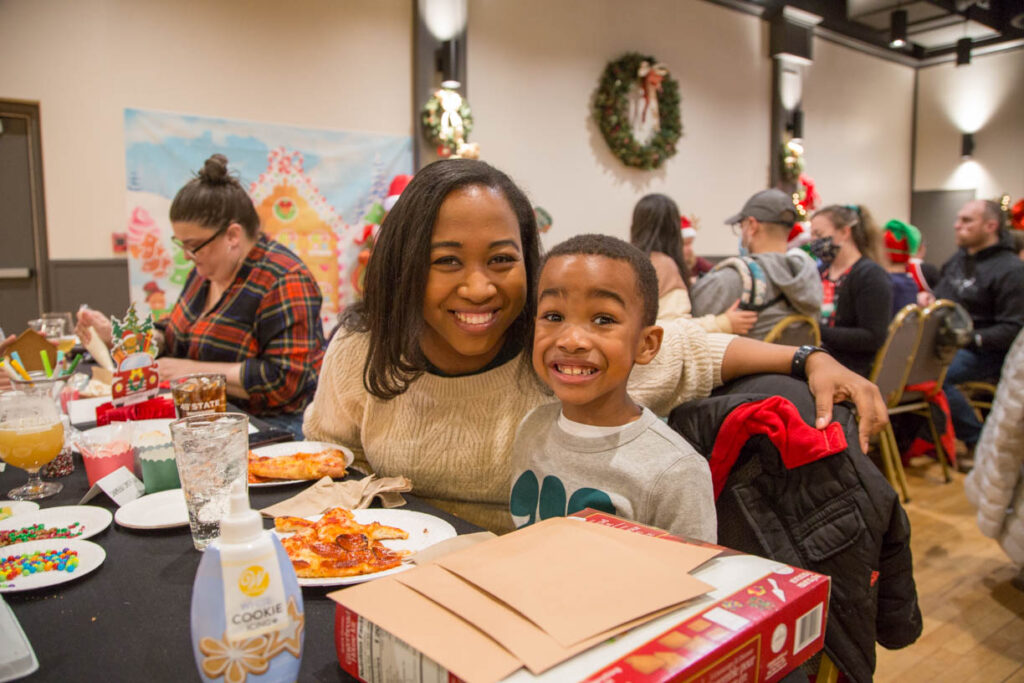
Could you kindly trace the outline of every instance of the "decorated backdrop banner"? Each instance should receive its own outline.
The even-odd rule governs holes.
[[[214,153],[224,154],[255,202],[263,231],[301,257],[316,278],[323,296],[322,320],[326,331],[334,327],[338,313],[360,296],[361,269],[358,257],[371,225],[380,221],[381,204],[393,176],[412,172],[412,143],[410,137],[293,127],[271,124],[125,109],[127,189],[127,223],[130,294],[142,315],[151,310],[156,320],[169,313],[179,295],[192,264],[171,241],[172,233],[168,213],[174,195]]]

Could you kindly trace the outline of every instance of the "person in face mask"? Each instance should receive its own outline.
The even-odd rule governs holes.
[[[847,367],[865,377],[869,374],[876,353],[885,341],[892,303],[892,285],[887,273],[876,261],[880,231],[866,208],[854,205],[831,205],[817,211],[811,218],[812,241],[808,244],[810,251],[819,262],[823,293],[821,312],[821,326],[822,344],[833,356]]]
[[[798,215],[791,196],[777,189],[768,189],[750,196],[739,212],[724,221],[737,233],[740,258],[728,258],[718,264],[694,286],[692,296],[694,315],[720,314],[739,299],[741,310],[756,314],[756,321],[748,331],[732,331],[762,340],[781,319],[794,314],[816,316],[820,310],[822,294],[820,280],[814,261],[800,249],[788,249],[787,242]]]

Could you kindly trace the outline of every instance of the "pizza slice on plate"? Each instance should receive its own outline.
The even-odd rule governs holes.
[[[274,480],[308,480],[319,479],[325,476],[336,478],[344,477],[347,472],[345,454],[341,451],[334,448],[314,453],[299,453],[276,457],[259,456],[249,451],[249,483],[261,483]]]

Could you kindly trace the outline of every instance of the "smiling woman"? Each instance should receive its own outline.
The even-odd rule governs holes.
[[[348,446],[356,455],[356,466],[383,476],[403,475],[412,479],[415,492],[429,502],[492,531],[510,531],[509,494],[512,473],[511,450],[517,426],[532,409],[556,399],[532,376],[527,343],[537,308],[539,241],[533,210],[525,195],[506,175],[483,162],[449,158],[419,170],[385,220],[367,270],[364,302],[346,310],[340,330],[328,346],[313,403],[306,411],[303,429],[307,437]],[[704,397],[725,378],[757,372],[788,372],[795,349],[707,333],[690,321],[666,322],[663,347],[649,365],[635,368],[630,376],[629,395],[661,416],[686,400]],[[853,398],[864,409],[864,430],[880,428],[884,407],[873,385],[857,378],[823,354],[813,354],[808,363],[809,378],[825,416],[833,399]]]

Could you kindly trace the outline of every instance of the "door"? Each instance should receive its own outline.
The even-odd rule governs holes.
[[[22,332],[28,320],[38,317],[46,302],[47,268],[48,258],[43,200],[38,106],[33,104],[0,101],[0,212],[0,325],[7,334]]]

